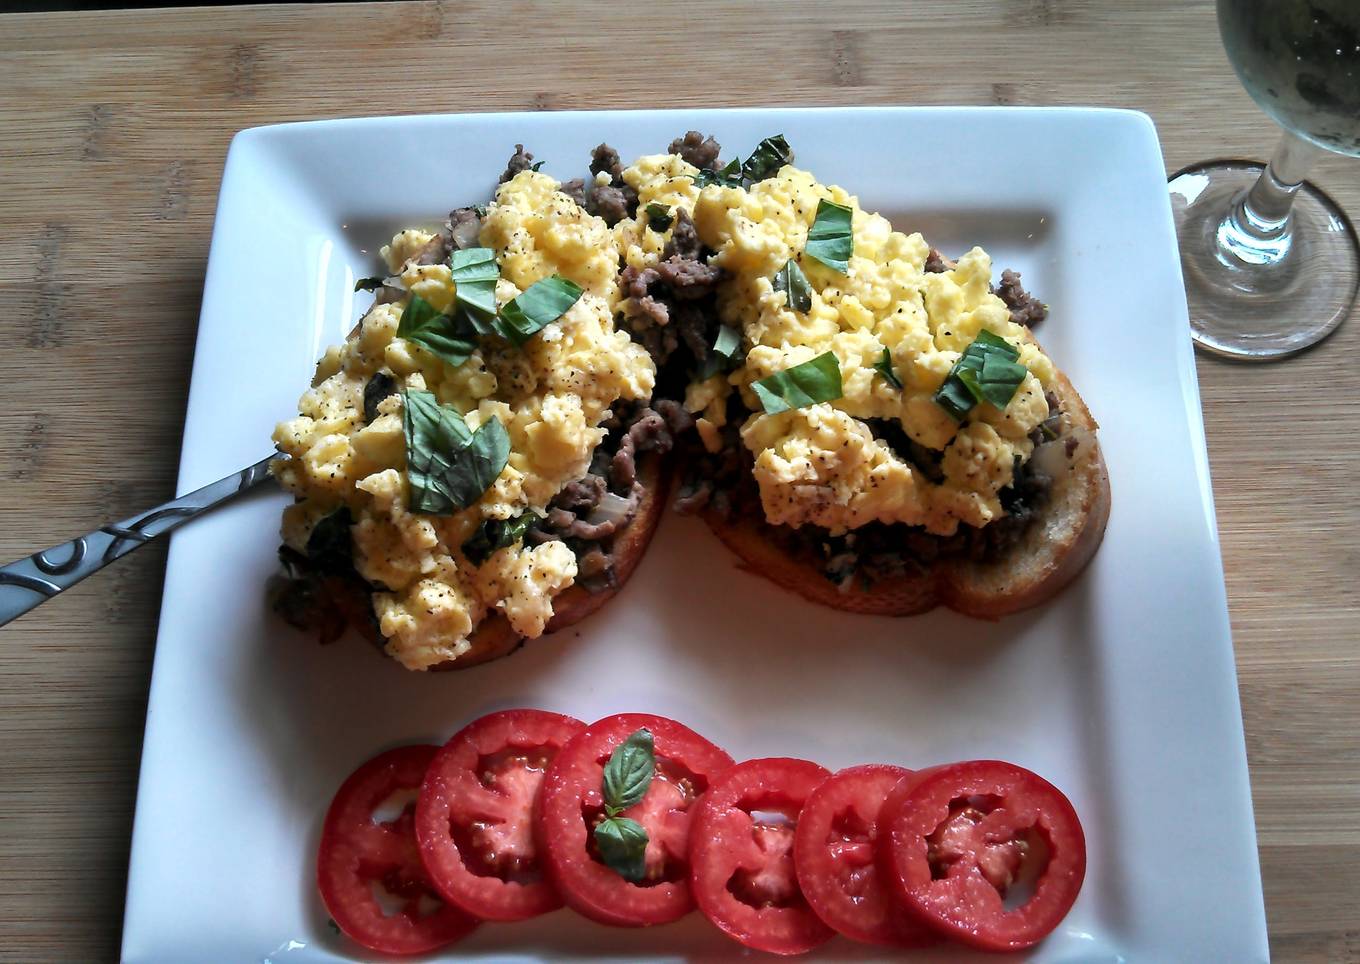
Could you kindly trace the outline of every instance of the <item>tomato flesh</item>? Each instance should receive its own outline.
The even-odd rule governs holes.
[[[1085,873],[1085,843],[1081,825],[1070,802],[1058,789],[1028,770],[1000,761],[974,761],[938,767],[904,778],[889,795],[880,814],[879,865],[897,902],[945,935],[985,950],[1019,950],[1035,945],[1057,927],[1078,895]],[[1012,887],[1023,878],[1032,878],[1032,892],[1016,906]]]
[[[829,940],[835,934],[810,908],[801,889],[794,861],[795,834],[804,801],[831,773],[812,762],[787,758],[769,758],[742,762],[718,777],[696,807],[691,832],[691,885],[697,905],[716,926],[746,946],[778,954],[801,954]]]
[[[328,810],[323,826],[317,866],[318,886],[323,903],[342,932],[369,950],[384,954],[403,955],[430,953],[461,938],[476,928],[477,920],[441,899],[432,886],[419,857],[414,832],[414,791],[418,789],[437,748],[432,746],[407,746],[383,753],[362,765],[339,788]],[[374,818],[381,808],[402,793],[411,797],[394,819],[383,821]],[[385,890],[397,907],[395,913],[387,913],[375,894],[375,887]]]
[[[691,730],[671,720],[647,714],[624,714],[597,721],[569,741],[549,766],[543,782],[535,829],[546,867],[567,905],[590,919],[617,926],[646,926],[676,920],[694,908],[687,877],[691,807],[713,778],[733,764],[730,756]],[[621,814],[639,822],[648,833],[644,881],[632,883],[598,860],[592,829],[605,815],[602,785],[604,764],[629,735],[644,727],[653,734],[656,770],[644,798]]]
[[[533,815],[544,772],[561,747],[585,725],[580,721],[558,714],[528,708],[488,714],[459,731],[440,749],[426,772],[416,810],[415,828],[421,859],[436,890],[447,900],[468,913],[487,920],[510,921],[526,919],[562,906],[561,898],[543,871],[533,833]]]
[[[886,797],[910,771],[890,765],[864,765],[841,770],[817,787],[805,802],[797,826],[794,855],[799,884],[810,907],[824,923],[853,940],[874,945],[920,947],[935,942],[934,932],[893,904],[877,871],[875,855],[878,836],[878,814]]]

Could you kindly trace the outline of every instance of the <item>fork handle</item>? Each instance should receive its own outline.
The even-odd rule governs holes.
[[[8,623],[141,545],[253,487],[270,477],[268,465],[275,456],[271,455],[246,468],[141,514],[107,525],[67,542],[36,553],[0,568],[0,627]]]

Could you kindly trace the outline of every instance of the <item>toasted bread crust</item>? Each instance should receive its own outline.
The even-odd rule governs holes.
[[[663,470],[663,459],[658,453],[648,453],[638,458],[637,472],[643,491],[636,513],[627,526],[616,536],[610,553],[615,563],[615,586],[593,593],[579,585],[573,585],[554,598],[553,605],[554,613],[545,630],[545,635],[567,628],[582,620],[614,598],[636,569],[658,525],[667,500],[669,477]],[[513,630],[503,613],[497,612],[485,618],[469,638],[471,648],[457,658],[429,667],[436,671],[459,670],[482,664],[510,654],[526,641]]]
[[[948,559],[916,572],[879,580],[867,589],[854,585],[844,590],[826,578],[811,555],[793,555],[769,538],[769,528],[762,518],[724,517],[709,509],[702,516],[722,542],[739,557],[743,566],[814,602],[837,609],[864,614],[903,616],[919,614],[942,605],[973,617],[991,619],[1043,604],[1064,589],[1087,565],[1103,538],[1111,502],[1109,478],[1096,435],[1097,424],[1070,381],[1060,373],[1054,388],[1068,422],[1066,434],[1078,440],[1065,477],[1055,479],[1048,502],[1017,545],[996,560],[984,563]]]

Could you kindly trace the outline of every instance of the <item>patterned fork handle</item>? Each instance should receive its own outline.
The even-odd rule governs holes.
[[[0,569],[0,627],[143,544],[270,478],[268,465],[276,456],[272,454],[249,467],[139,515],[105,526],[71,541],[34,554]]]

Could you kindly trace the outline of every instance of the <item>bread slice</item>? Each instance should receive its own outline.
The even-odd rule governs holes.
[[[1048,444],[1062,446],[1067,438],[1076,444],[1070,456],[1062,459],[1045,506],[1025,530],[1019,542],[994,561],[980,562],[962,559],[944,559],[920,571],[878,580],[866,589],[856,584],[845,589],[825,577],[813,553],[792,554],[770,537],[770,527],[762,518],[723,516],[710,509],[702,513],[708,525],[747,568],[812,601],[838,609],[867,614],[902,616],[922,613],[942,605],[973,617],[993,619],[1042,604],[1055,596],[1086,567],[1103,538],[1111,502],[1109,478],[1096,434],[1097,424],[1069,379],[1060,374],[1052,390],[1058,395],[1063,413],[1063,429],[1059,440]]]
[[[582,620],[614,598],[634,572],[654,534],[667,501],[669,474],[663,470],[663,457],[658,453],[650,452],[637,457],[637,476],[644,489],[636,513],[625,528],[615,536],[611,551],[615,564],[615,581],[612,587],[593,592],[578,584],[570,587],[554,598],[554,615],[546,627],[545,635],[565,629]],[[466,669],[508,655],[524,643],[525,639],[517,634],[503,614],[497,611],[482,621],[469,639],[471,648],[456,659],[432,666],[437,671]],[[386,641],[380,638],[376,641],[383,646]]]

